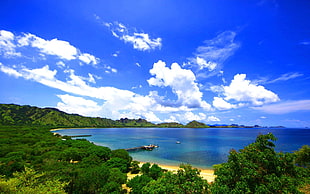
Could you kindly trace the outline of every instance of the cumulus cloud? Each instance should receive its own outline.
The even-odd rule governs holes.
[[[98,59],[94,56],[90,54],[86,53],[82,53],[78,58],[82,61],[87,64],[91,64],[96,65],[98,63]]]
[[[165,121],[168,122],[179,122],[186,123],[190,122],[194,120],[204,122],[216,122],[220,121],[220,119],[212,115],[213,116],[208,116],[204,113],[199,112],[199,113],[196,114],[190,111],[185,111],[187,112],[175,114],[174,116],[170,116],[170,118]]]
[[[170,105],[179,106],[186,106],[190,108],[199,108],[210,109],[210,105],[201,99],[203,95],[200,91],[196,82],[196,79],[194,74],[191,70],[183,69],[176,63],[172,63],[171,68],[166,67],[166,63],[160,60],[156,63],[154,63],[153,67],[150,71],[150,74],[155,76],[146,81],[152,86],[166,87],[171,86],[172,92],[176,94],[178,98],[176,102],[175,102]]]
[[[206,119],[206,115],[203,113],[194,114],[193,112],[187,112],[183,115],[185,120],[190,121],[196,120],[197,121],[204,120]]]
[[[31,46],[39,49],[41,53],[49,55],[55,55],[61,58],[62,59],[71,60],[76,59],[76,56],[78,52],[78,50],[68,42],[66,41],[55,39],[57,38],[50,40],[46,40],[42,38],[36,36],[32,34],[28,33],[18,38],[18,42],[20,47],[25,46]]]
[[[196,57],[196,61],[197,65],[201,68],[200,69],[208,68],[209,71],[213,71],[217,66],[218,65],[214,62],[209,61],[207,62],[204,58],[198,57]]]
[[[234,108],[237,108],[237,106],[229,103],[222,98],[218,97],[214,97],[213,104],[213,106],[219,110],[226,110]]]
[[[213,87],[213,92],[220,92],[218,93],[224,97],[214,97],[213,104],[214,107],[220,110],[224,110],[241,107],[246,105],[253,106],[259,106],[270,103],[276,102],[280,100],[277,94],[276,94],[262,86],[250,81],[251,80],[246,80],[246,74],[237,74],[231,82],[229,86],[221,86],[222,90],[217,87]]]
[[[102,108],[102,107],[95,102],[91,100],[87,100],[81,97],[72,96],[67,94],[63,95],[57,95],[61,100],[62,102],[57,103],[57,108],[68,113],[78,113],[82,115],[93,116],[98,116],[98,113],[99,115]]]
[[[6,57],[11,57],[22,56],[22,53],[17,51],[22,51],[24,47],[31,47],[39,50],[40,55],[50,55],[59,57],[60,59],[69,60],[79,60],[84,63],[96,65],[99,59],[92,55],[87,53],[82,53],[75,47],[68,42],[67,41],[59,40],[55,38],[51,40],[46,40],[33,34],[29,33],[25,33],[19,36],[15,36],[12,32],[1,30],[0,33],[0,54],[2,54]]]
[[[37,82],[49,87],[58,89],[64,92],[70,93],[72,95],[57,95],[61,100],[57,106],[60,110],[76,113],[86,114],[84,116],[91,116],[98,115],[114,119],[118,119],[125,115],[131,115],[136,118],[139,117],[146,118],[150,121],[159,122],[160,120],[153,111],[158,111],[156,102],[152,97],[152,95],[143,96],[127,90],[123,90],[112,87],[94,87],[87,84],[95,82],[94,75],[88,73],[88,77],[84,77],[76,75],[74,70],[70,69],[64,71],[68,75],[66,81],[62,81],[56,78],[57,74],[57,70],[51,70],[48,65],[44,66],[41,68],[29,69],[25,67],[18,69],[13,68],[0,64],[0,71],[12,76],[18,77]],[[103,102],[99,105],[93,101],[85,98],[92,98]],[[73,95],[78,95],[79,97]]]
[[[246,74],[237,74],[231,82],[232,83],[228,86],[223,87],[224,91],[223,95],[225,96],[224,100],[234,100],[238,102],[251,102],[253,106],[254,105],[257,106],[262,105],[267,103],[276,102],[280,100],[278,96],[274,93],[271,91],[264,88],[263,86],[252,83],[250,80],[246,80]]]
[[[194,52],[194,57],[190,58],[189,59],[191,65],[198,66],[199,70],[206,69],[210,70],[208,71],[213,71],[217,69],[220,69],[221,64],[229,57],[233,55],[235,52],[240,46],[241,45],[234,40],[236,35],[236,33],[232,31],[226,31],[221,33],[216,37],[212,39],[204,41],[204,45],[200,46],[197,48],[195,54]]]
[[[262,111],[267,113],[274,114],[285,114],[293,112],[302,111],[310,111],[310,100],[299,100],[295,101],[287,101],[273,104],[265,105],[264,105],[260,107],[253,107],[253,109]]]
[[[220,121],[220,119],[214,116],[208,116],[206,121],[209,122],[216,122]]]
[[[150,38],[150,35],[146,33],[140,32],[138,32],[134,29],[127,28],[126,26],[120,23],[116,22],[112,23],[104,23],[105,26],[109,27],[112,33],[112,35],[119,39],[124,41],[125,43],[129,43],[133,45],[133,48],[142,51],[153,50],[157,48],[161,48],[162,44],[162,39],[158,37],[159,38]]]

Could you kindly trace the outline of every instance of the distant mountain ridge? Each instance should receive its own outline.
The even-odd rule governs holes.
[[[192,121],[185,125],[175,122],[154,124],[146,120],[141,118],[137,119],[122,118],[118,120],[114,120],[105,118],[95,117],[87,117],[76,114],[71,114],[61,111],[56,108],[40,108],[33,106],[28,105],[6,104],[0,104],[0,125],[17,125],[40,126],[45,126],[51,128],[74,128],[87,127],[98,128],[133,127],[143,127],[172,128],[204,128],[213,127],[220,128],[225,127],[242,128],[248,126],[239,126],[235,124],[231,125],[208,125],[204,123],[196,121]]]
[[[93,117],[86,117],[76,114],[69,114],[59,110],[55,108],[40,108],[32,106],[27,105],[5,104],[0,104],[0,125],[35,125],[39,126],[60,127],[126,127],[130,126],[139,127],[155,126],[155,124],[148,122],[143,119],[125,119],[116,121],[109,119],[105,118]]]
[[[0,123],[3,125],[30,125],[51,126],[61,127],[60,126],[72,127],[79,126],[77,127],[86,126],[113,126],[113,121],[109,119],[95,118],[85,117],[75,114],[69,114],[59,110],[55,108],[40,108],[27,105],[22,105],[24,106],[13,104],[0,104]]]

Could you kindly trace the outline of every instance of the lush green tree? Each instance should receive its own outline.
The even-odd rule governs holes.
[[[25,159],[26,155],[26,153],[22,151],[18,151],[16,152],[9,152],[5,157],[0,159],[1,163],[0,164],[0,174],[2,174],[8,176],[12,176],[14,172],[20,172],[24,170],[24,165],[26,165]]]
[[[101,166],[87,168],[79,169],[77,176],[72,182],[71,184],[72,192],[77,194],[92,193],[99,193],[100,189],[102,189],[103,188],[105,184],[107,184],[110,174],[109,168],[105,165],[101,165]]]
[[[85,157],[87,156],[86,152],[80,149],[74,147],[70,147],[66,149],[62,152],[61,157],[61,159],[67,161],[80,161]]]
[[[150,167],[150,163],[145,163],[142,171],[143,175],[135,177],[129,181],[128,181],[127,185],[132,188],[132,193],[189,193],[187,194],[194,193],[208,193],[209,186],[206,180],[203,179],[200,175],[200,170],[193,168],[189,165],[181,165],[177,173],[167,172],[163,172],[163,170],[155,164]]]
[[[151,165],[148,161],[147,163],[144,163],[141,167],[141,172],[146,175],[150,172],[149,171]]]
[[[87,151],[88,154],[90,155],[94,155],[100,158],[104,161],[106,161],[110,159],[111,155],[111,149],[107,147],[93,145],[93,146],[90,147]]]
[[[44,173],[39,173],[34,170],[29,168],[25,168],[25,171],[21,172],[18,172],[14,173],[13,177],[9,179],[5,179],[4,177],[0,177],[0,193],[7,193],[26,194],[24,193],[31,194],[44,194],[48,193],[53,194],[64,194],[65,192],[64,187],[68,184],[66,183],[60,182],[59,180],[55,179],[47,179],[49,180],[44,179]]]
[[[140,171],[140,167],[139,166],[140,162],[138,161],[132,161],[131,166],[131,173],[134,174],[138,174]]]
[[[131,179],[127,182],[127,186],[131,188],[131,193],[136,194],[141,194],[142,192],[143,187],[147,185],[147,184],[153,180],[152,178],[146,175],[138,175]]]
[[[128,165],[127,161],[121,158],[115,157],[117,158],[112,158],[105,163],[105,165],[106,165],[111,168],[118,168],[122,171],[121,172],[125,173],[128,172]]]
[[[164,170],[157,165],[158,164],[153,164],[152,167],[151,166],[147,175],[151,177],[152,179],[156,180],[162,175],[163,171]]]
[[[197,168],[193,168],[189,165],[180,165],[180,168],[176,174],[174,174],[171,172],[167,172],[165,173],[160,177],[156,180],[150,181],[147,185],[142,188],[142,193],[181,193],[190,194],[195,193],[199,194],[204,193],[208,193],[208,190],[209,186],[206,180],[205,180],[200,176],[200,172]]]
[[[130,164],[132,162],[132,158],[126,150],[122,149],[118,149],[116,150],[112,150],[111,155],[112,158],[116,158],[115,157],[124,159],[125,160]]]
[[[110,171],[110,175],[108,181],[109,182],[115,182],[121,184],[125,184],[127,180],[127,176],[126,173],[120,172],[122,171],[118,168],[111,168]]]
[[[266,135],[259,135],[256,139],[256,141],[238,152],[235,150],[231,150],[228,158],[228,162],[216,166],[215,171],[216,179],[211,189],[212,193],[298,193],[297,187],[298,185],[296,166],[294,164],[294,155],[289,153],[284,154],[282,153],[276,153],[274,149],[275,145],[272,141],[276,140],[275,136],[270,133]]]
[[[310,166],[310,147],[309,145],[305,145],[297,151],[295,152],[296,158],[295,163],[296,161],[296,164],[300,166],[309,168]]]

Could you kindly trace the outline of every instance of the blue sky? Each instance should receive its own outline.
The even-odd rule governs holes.
[[[185,123],[195,120],[209,124],[235,124],[268,126],[281,125],[292,127],[310,127],[310,22],[310,1],[276,0],[236,0],[232,1],[220,0],[209,1],[203,0],[188,1],[182,0],[152,0],[58,1],[10,1],[0,1],[0,102],[32,105],[40,107],[54,107],[69,113],[76,113],[86,116],[102,117],[114,119],[125,118],[144,118],[152,122],[176,122]]]

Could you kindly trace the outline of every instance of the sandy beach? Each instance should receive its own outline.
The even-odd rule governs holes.
[[[215,178],[214,171],[213,169],[206,169],[196,168],[199,169],[201,171],[200,174],[203,178],[204,179],[208,181],[209,182],[213,182]],[[163,169],[165,169],[172,172],[177,172],[177,171],[179,168],[179,166],[166,165],[162,164],[156,164]],[[128,178],[129,179],[130,179],[137,175],[138,174],[129,174],[131,173],[127,174]],[[147,163],[145,162],[140,162],[139,166],[141,167],[144,163]],[[151,164],[153,164],[152,162]]]

